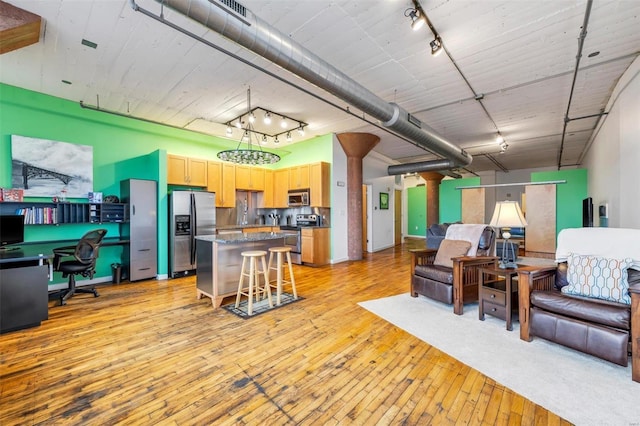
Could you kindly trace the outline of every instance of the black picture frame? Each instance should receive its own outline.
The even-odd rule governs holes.
[[[384,192],[381,192],[379,196],[379,201],[380,209],[383,210],[388,210],[389,208],[389,194]]]

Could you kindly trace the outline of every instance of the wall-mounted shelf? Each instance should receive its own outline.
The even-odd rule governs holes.
[[[10,215],[11,214],[20,214],[25,215],[25,224],[30,225],[49,225],[66,224],[89,223],[122,223],[128,221],[128,213],[127,204],[121,203],[104,203],[100,204],[88,203],[18,202],[0,202],[0,214]]]

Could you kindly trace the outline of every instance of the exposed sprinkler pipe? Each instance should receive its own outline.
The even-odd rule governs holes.
[[[561,143],[558,155],[558,171],[561,167],[561,163],[568,122],[572,121],[569,118],[569,114],[578,73],[580,61],[581,60],[584,42],[587,34],[587,28],[589,21],[591,8],[593,1],[589,0],[587,2],[582,29],[578,41],[578,51],[576,57],[576,61],[570,93],[566,111],[564,118],[564,122]]]
[[[221,3],[211,3],[206,0],[155,0],[164,6],[168,7],[200,23],[272,62],[336,96],[375,118],[392,131],[406,138],[417,146],[446,158],[448,168],[468,166],[473,158],[459,147],[451,143],[397,105],[383,100],[305,48],[261,20],[247,9],[236,3],[244,14],[239,17],[237,10],[228,9]],[[140,10],[133,0],[128,0],[135,10]]]

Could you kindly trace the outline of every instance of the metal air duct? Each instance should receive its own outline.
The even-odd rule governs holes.
[[[262,20],[235,0],[155,0],[163,5],[184,15],[311,83],[334,95],[380,121],[382,125],[412,141],[417,145],[449,160],[447,168],[468,166],[473,158],[459,147],[449,142],[429,127],[423,124],[398,105],[386,102],[336,68]]]
[[[446,170],[457,167],[449,160],[433,160],[430,161],[411,163],[388,166],[387,170],[389,175],[398,175],[410,173],[415,173]]]

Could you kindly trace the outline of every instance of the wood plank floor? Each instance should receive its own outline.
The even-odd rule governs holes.
[[[245,321],[222,309],[213,309],[207,299],[196,300],[195,278],[189,278],[100,286],[101,296],[77,295],[64,306],[50,306],[50,318],[39,327],[0,335],[0,425],[173,424],[184,425],[229,424],[381,424],[511,424],[562,425],[568,422],[358,306],[358,302],[408,292],[409,260],[407,244],[375,254],[365,254],[365,260],[318,268],[294,266],[298,290],[303,300]]]

